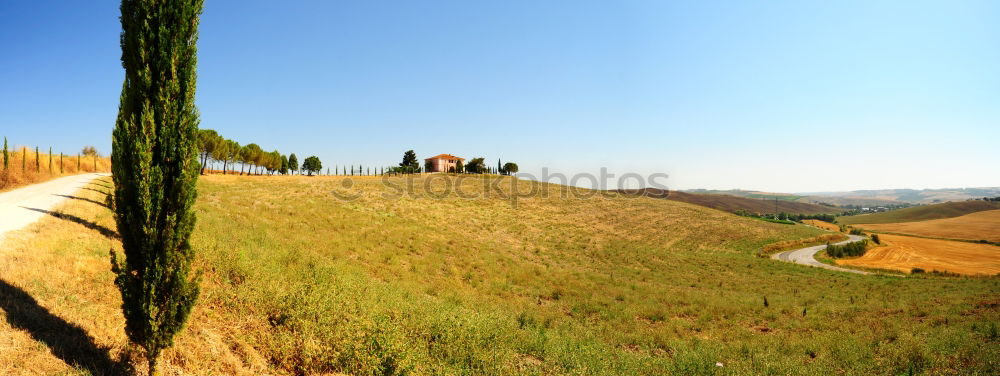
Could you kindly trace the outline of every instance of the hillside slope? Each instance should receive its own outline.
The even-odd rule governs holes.
[[[950,239],[979,240],[986,240],[994,242],[1000,242],[1000,210],[986,210],[956,217],[923,221],[879,224],[869,224],[859,225],[866,229],[880,231]],[[1000,253],[1000,249],[996,250]]]
[[[714,194],[692,193],[680,191],[671,191],[667,194],[661,190],[647,188],[640,190],[618,190],[622,193],[638,195],[644,195],[648,197],[661,198],[698,205],[729,212],[734,212],[742,210],[753,213],[777,213],[781,212],[799,214],[841,214],[842,209],[815,204],[796,201],[759,199],[735,196],[724,194]]]
[[[907,208],[885,212],[852,216],[838,217],[838,222],[846,224],[876,224],[921,221],[957,217],[975,212],[1000,209],[1000,202],[975,200],[976,201],[964,201],[952,202]]]
[[[821,230],[763,222],[681,202],[634,197],[613,197],[597,192],[494,177],[455,178],[433,175],[413,178],[276,177],[207,176],[199,180],[198,225],[191,243],[198,252],[197,268],[205,272],[201,297],[188,325],[162,360],[166,374],[576,374],[603,375],[718,374],[720,362],[726,374],[855,374],[946,373],[955,369],[987,375],[999,367],[1000,344],[988,333],[989,323],[1000,320],[993,279],[876,278],[808,268],[753,256],[767,243],[816,236]],[[99,192],[108,190],[107,181],[82,190],[57,213],[15,236],[0,249],[1,302],[4,312],[30,312],[42,319],[0,319],[0,336],[7,351],[0,353],[0,373],[61,374],[108,373],[103,367],[126,352],[119,300],[109,267],[108,250],[121,248],[115,239],[104,236],[115,224]],[[515,201],[510,198],[510,182],[523,194]]]

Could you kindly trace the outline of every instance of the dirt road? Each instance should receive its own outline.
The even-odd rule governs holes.
[[[814,246],[775,254],[770,257],[773,259],[805,265],[813,266],[831,270],[862,274],[871,274],[867,272],[839,267],[819,262],[813,257],[816,253],[824,249],[825,245]],[[857,235],[849,235],[849,239],[835,244],[838,245],[859,241],[865,238]]]
[[[97,182],[88,185],[93,179],[110,175],[106,173],[91,173],[64,177],[0,193],[0,246],[2,246],[3,239],[8,232],[18,230],[44,216],[55,207],[68,198],[72,198],[76,191],[87,186],[97,190],[108,191],[106,187],[99,186]]]

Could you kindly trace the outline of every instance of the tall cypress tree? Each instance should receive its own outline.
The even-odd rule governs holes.
[[[112,270],[116,275],[115,282],[122,296],[122,309],[126,320],[125,331],[130,341],[145,350],[151,374],[155,372],[156,362],[161,350],[172,345],[175,334],[181,330],[199,294],[199,275],[192,275],[190,266],[195,254],[188,241],[195,224],[194,205],[198,173],[197,140],[199,117],[195,104],[196,62],[198,26],[204,0],[121,0],[121,61],[126,74],[121,95],[119,111],[113,135],[112,170],[115,190],[114,199],[115,217],[124,253],[123,260],[112,251]]]
[[[4,170],[7,170],[9,166],[9,162],[8,143],[6,137],[4,137],[3,155],[4,161]]]
[[[60,174],[63,174],[64,172],[63,154],[61,151],[59,160],[60,162]]]
[[[52,154],[52,148],[50,147],[48,155],[49,161],[49,173],[52,174],[53,172],[53,168],[52,163],[53,165]]]
[[[40,172],[40,157],[39,150],[38,146],[36,146],[35,150],[35,154],[36,160],[35,158],[36,166],[36,172]]]

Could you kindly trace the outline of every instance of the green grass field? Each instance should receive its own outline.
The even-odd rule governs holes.
[[[205,177],[199,182],[199,222],[192,242],[199,252],[197,267],[206,272],[200,301],[176,347],[164,354],[165,370],[223,374],[310,374],[334,372],[363,375],[408,374],[649,374],[907,374],[995,374],[999,371],[1000,278],[903,278],[846,274],[778,262],[755,256],[764,245],[824,234],[814,228],[769,223],[684,203],[647,198],[561,198],[555,185],[547,198],[535,193],[512,205],[486,184],[496,177],[466,179],[461,186],[464,193],[493,192],[488,198],[429,197],[445,190],[445,177],[439,176],[424,188],[424,179],[413,181],[419,197],[385,198],[381,194],[397,190],[380,185],[379,178],[354,178],[353,190],[363,192],[356,201],[335,200],[332,191],[344,192],[344,177]],[[5,277],[57,314],[81,325],[113,354],[123,354],[124,340],[105,250],[115,242],[81,226],[55,217],[26,233],[4,257]],[[114,228],[106,207],[73,199],[64,210],[78,218]],[[88,190],[79,195],[100,202],[101,194]],[[538,183],[518,182],[524,191]],[[405,186],[404,178],[393,178],[394,185]]]
[[[837,217],[837,222],[847,224],[877,224],[921,221],[956,217],[980,211],[1000,209],[1000,202],[993,202],[977,200],[975,201],[962,201],[912,207],[885,212],[861,215]]]

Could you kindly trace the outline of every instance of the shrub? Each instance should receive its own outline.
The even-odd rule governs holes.
[[[863,241],[854,242],[842,245],[836,245],[828,244],[825,250],[828,256],[833,258],[854,257],[858,257],[864,255],[867,249],[867,240],[861,240]]]

